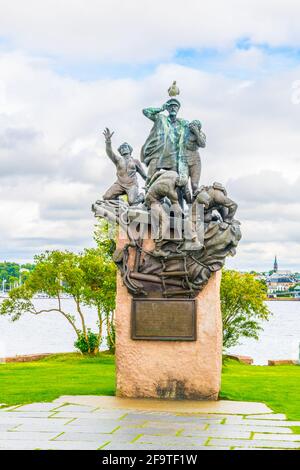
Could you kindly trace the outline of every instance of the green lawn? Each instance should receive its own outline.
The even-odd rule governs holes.
[[[42,401],[51,401],[62,395],[115,395],[115,375],[114,356],[104,353],[94,358],[84,357],[78,354],[54,355],[39,361],[24,363],[18,363],[0,364],[0,402],[8,405]],[[241,364],[235,361],[227,360],[223,368],[221,398],[226,399],[264,402],[276,412],[286,413],[289,419],[300,420],[300,366],[252,366]]]
[[[292,420],[300,420],[300,366],[291,365],[289,366],[254,366],[242,364],[232,360],[226,360],[223,369],[221,398],[225,399],[263,402],[276,412],[280,413],[284,413]]]
[[[114,356],[107,354],[100,354],[96,357],[85,357],[79,354],[75,354],[58,355],[54,355],[38,361],[23,363],[14,363],[0,364],[0,403],[4,403],[9,405],[14,404],[44,401],[51,401],[62,395],[84,395],[88,394],[95,395],[114,395],[115,391],[115,373]]]

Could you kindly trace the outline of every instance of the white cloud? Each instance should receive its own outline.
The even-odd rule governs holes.
[[[300,33],[298,21],[300,10],[299,2],[292,0],[279,1],[275,0],[236,0],[200,2],[196,0],[165,0],[158,4],[150,0],[111,0],[107,2],[96,0],[42,0],[28,0],[24,3],[17,0],[0,0],[0,29],[3,35],[9,37],[15,46],[76,60],[89,59],[100,61],[130,61],[145,62],[169,59],[177,48],[194,48],[211,47],[224,48],[230,46],[239,38],[250,37],[252,41],[273,45],[290,44],[300,44]]]
[[[86,81],[60,75],[53,70],[51,54],[84,63],[88,58],[99,61],[159,61],[172,55],[176,48],[214,46],[225,49],[240,37],[249,37],[254,41],[276,44],[300,44],[300,34],[297,22],[300,6],[294,2],[248,2],[242,8],[240,2],[208,3],[167,1],[154,8],[153,2],[117,2],[118,9],[114,8],[113,2],[104,3],[91,0],[87,4],[79,1],[5,2],[0,1],[1,15],[0,22],[1,34],[8,35],[20,51],[0,52],[0,228],[1,238],[0,257],[14,256],[26,259],[45,248],[62,247],[79,249],[92,244],[93,217],[89,207],[115,179],[115,169],[104,153],[102,130],[106,125],[115,130],[114,143],[115,147],[125,140],[133,145],[136,158],[152,124],[140,113],[144,106],[159,106],[167,99],[166,89],[175,77],[180,85],[181,116],[190,119],[200,118],[207,136],[207,148],[202,151],[203,172],[202,183],[221,181],[228,186],[229,194],[240,203],[238,216],[242,222],[243,239],[237,256],[232,262],[245,267],[252,263],[269,265],[276,251],[290,266],[299,255],[298,232],[299,203],[300,147],[299,122],[300,107],[291,102],[292,83],[300,77],[300,67],[243,79],[166,62],[141,79],[106,79]],[[266,55],[254,47],[246,51],[235,50],[223,60],[222,66],[228,71],[232,66],[255,71],[266,63]],[[272,9],[272,23],[264,22],[268,9]]]

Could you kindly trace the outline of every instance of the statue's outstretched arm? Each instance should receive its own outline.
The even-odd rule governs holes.
[[[112,148],[112,146],[111,142],[107,142],[106,140],[106,152],[108,156],[113,162],[115,164],[116,164],[120,161],[121,157],[120,157],[116,154],[114,152]]]
[[[111,138],[114,133],[115,132],[109,132],[111,131],[107,128],[106,127],[103,133],[105,137],[106,148],[106,152],[108,156],[113,162],[115,164],[117,164],[121,157],[120,157],[113,152],[111,141]]]
[[[158,108],[154,108],[151,107],[143,109],[143,113],[145,116],[153,121],[155,121],[156,120],[159,113],[163,111],[164,111],[164,107]]]

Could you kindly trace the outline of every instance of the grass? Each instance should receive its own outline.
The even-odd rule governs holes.
[[[300,366],[293,365],[271,366],[257,366],[242,364],[233,360],[225,360],[222,377],[222,389],[220,397],[224,399],[263,402],[273,410],[278,413],[285,413],[290,420],[300,420]]]
[[[79,354],[68,354],[52,355],[37,361],[22,363],[14,363],[0,364],[0,403],[4,403],[8,405],[45,401],[51,401],[62,395],[114,395],[115,391],[115,373],[114,356],[103,352],[95,357],[85,357]]]
[[[45,401],[51,401],[62,395],[115,395],[115,373],[114,356],[103,352],[96,357],[85,357],[75,354],[53,355],[38,361],[23,363],[16,363],[0,364],[0,402],[9,405]],[[300,420],[300,366],[252,366],[239,363],[233,360],[226,360],[223,369],[221,398],[242,401],[256,401],[265,403],[276,412],[286,414],[291,420]]]

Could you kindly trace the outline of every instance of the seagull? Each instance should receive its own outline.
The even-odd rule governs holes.
[[[175,96],[180,94],[180,91],[176,84],[176,81],[173,81],[172,85],[168,88],[168,93],[170,97]]]

